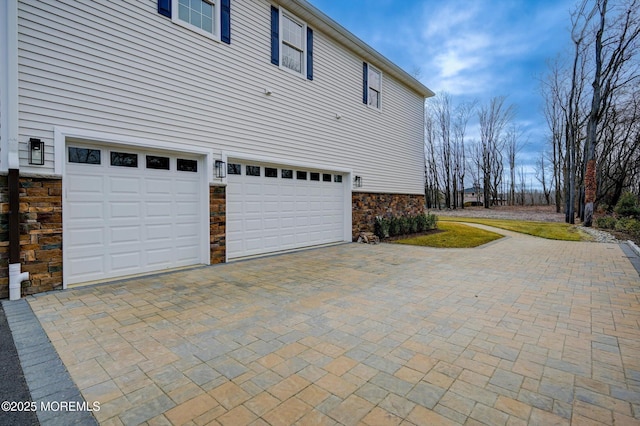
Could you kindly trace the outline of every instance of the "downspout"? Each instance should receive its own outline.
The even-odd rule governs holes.
[[[29,272],[21,272],[20,255],[20,227],[19,194],[18,112],[18,15],[17,0],[8,0],[3,2],[5,9],[2,14],[4,18],[3,26],[6,30],[2,43],[2,61],[6,66],[6,71],[2,77],[1,87],[3,111],[2,116],[2,141],[7,150],[9,205],[9,292],[10,300],[18,300],[21,296],[21,282],[29,279]]]

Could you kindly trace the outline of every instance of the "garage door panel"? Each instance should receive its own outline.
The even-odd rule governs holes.
[[[64,213],[72,224],[76,221],[103,220],[104,218],[103,201],[97,201],[93,202],[69,202],[67,206],[71,207]]]
[[[199,227],[197,223],[179,223],[175,226],[177,238],[175,238],[179,241],[187,239],[192,242],[193,238],[199,234]]]
[[[109,177],[108,180],[109,187],[108,190],[112,193],[116,195],[134,195],[139,196],[141,192],[140,187],[140,178],[134,177]]]
[[[100,227],[95,228],[79,229],[69,229],[65,235],[65,244],[69,245],[69,247],[74,247],[80,251],[88,248],[95,247],[102,249],[106,243],[104,239],[103,229]]]
[[[141,225],[136,226],[110,227],[110,244],[125,243],[138,243],[141,239]]]
[[[111,269],[113,271],[128,272],[132,272],[140,269],[140,265],[142,264],[140,251],[133,247],[131,251],[114,254],[111,254],[109,257]]]
[[[173,188],[172,180],[154,177],[155,178],[148,178],[144,181],[146,193],[149,195],[159,195],[161,196],[166,195],[171,195]]]
[[[178,217],[186,217],[193,218],[199,214],[199,203],[194,201],[185,202],[180,202],[176,203],[176,213]]]
[[[68,199],[74,199],[74,198],[82,200],[85,196],[99,197],[99,194],[102,193],[103,187],[103,179],[99,177],[94,176],[83,173],[77,173],[72,176],[68,176],[74,178],[67,184],[68,188],[68,194],[76,197]]]
[[[94,277],[102,275],[104,272],[104,263],[103,256],[101,255],[85,256],[77,256],[65,263],[65,268],[68,268],[71,274],[76,275],[90,276]]]
[[[175,154],[166,154],[173,157],[170,170],[147,169],[142,161],[139,168],[67,163],[63,183],[65,187],[64,224],[64,267],[65,283],[70,284],[199,263],[209,255],[201,252],[205,249],[204,241],[208,239],[208,228],[203,231],[205,207],[201,191],[208,189],[202,167],[199,173],[186,173],[175,170]],[[102,147],[102,158],[108,158],[109,148]]]
[[[132,218],[136,219],[140,217],[140,203],[137,201],[111,201],[109,205],[110,218],[116,219],[121,218]]]

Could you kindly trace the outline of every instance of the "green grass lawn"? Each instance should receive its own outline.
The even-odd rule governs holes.
[[[569,224],[556,222],[535,222],[514,220],[454,217],[441,216],[438,221],[477,223],[530,235],[549,239],[571,241],[581,241],[588,240],[588,236],[582,234],[577,230],[575,226]]]
[[[401,244],[424,246],[442,248],[470,248],[479,246],[503,237],[503,236],[496,233],[458,223],[444,222],[438,222],[438,228],[441,232],[420,236],[394,241],[394,243]]]

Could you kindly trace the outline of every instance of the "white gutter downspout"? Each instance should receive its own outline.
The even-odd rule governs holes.
[[[2,146],[6,151],[6,156],[2,152],[2,160],[7,162],[1,168],[9,171],[9,242],[10,246],[9,255],[9,292],[10,300],[19,300],[21,295],[21,282],[29,279],[29,272],[21,272],[21,265],[19,261],[19,222],[19,206],[18,181],[19,177],[18,126],[18,13],[17,0],[7,0],[0,3],[5,6],[4,11],[0,10],[0,17],[3,21],[1,27],[5,28],[6,32],[2,36],[1,58],[0,62],[5,64],[5,71],[0,82],[0,91],[2,95],[2,110],[1,137]]]

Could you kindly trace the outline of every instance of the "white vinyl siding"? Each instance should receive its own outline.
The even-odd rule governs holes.
[[[232,2],[232,43],[228,45],[205,39],[157,14],[156,1],[117,2],[102,0],[42,0],[19,3],[20,127],[20,147],[21,167],[27,173],[54,173],[53,126],[60,126],[167,142],[175,142],[222,151],[240,151],[268,157],[330,165],[340,169],[352,169],[354,174],[364,177],[362,191],[423,194],[423,98],[387,74],[383,80],[384,108],[380,113],[362,104],[362,58],[346,50],[320,31],[314,31],[314,81],[293,78],[270,63],[270,3],[264,0]],[[45,140],[45,167],[29,167],[26,142],[31,136]],[[273,91],[271,97],[264,94],[265,87]]]

